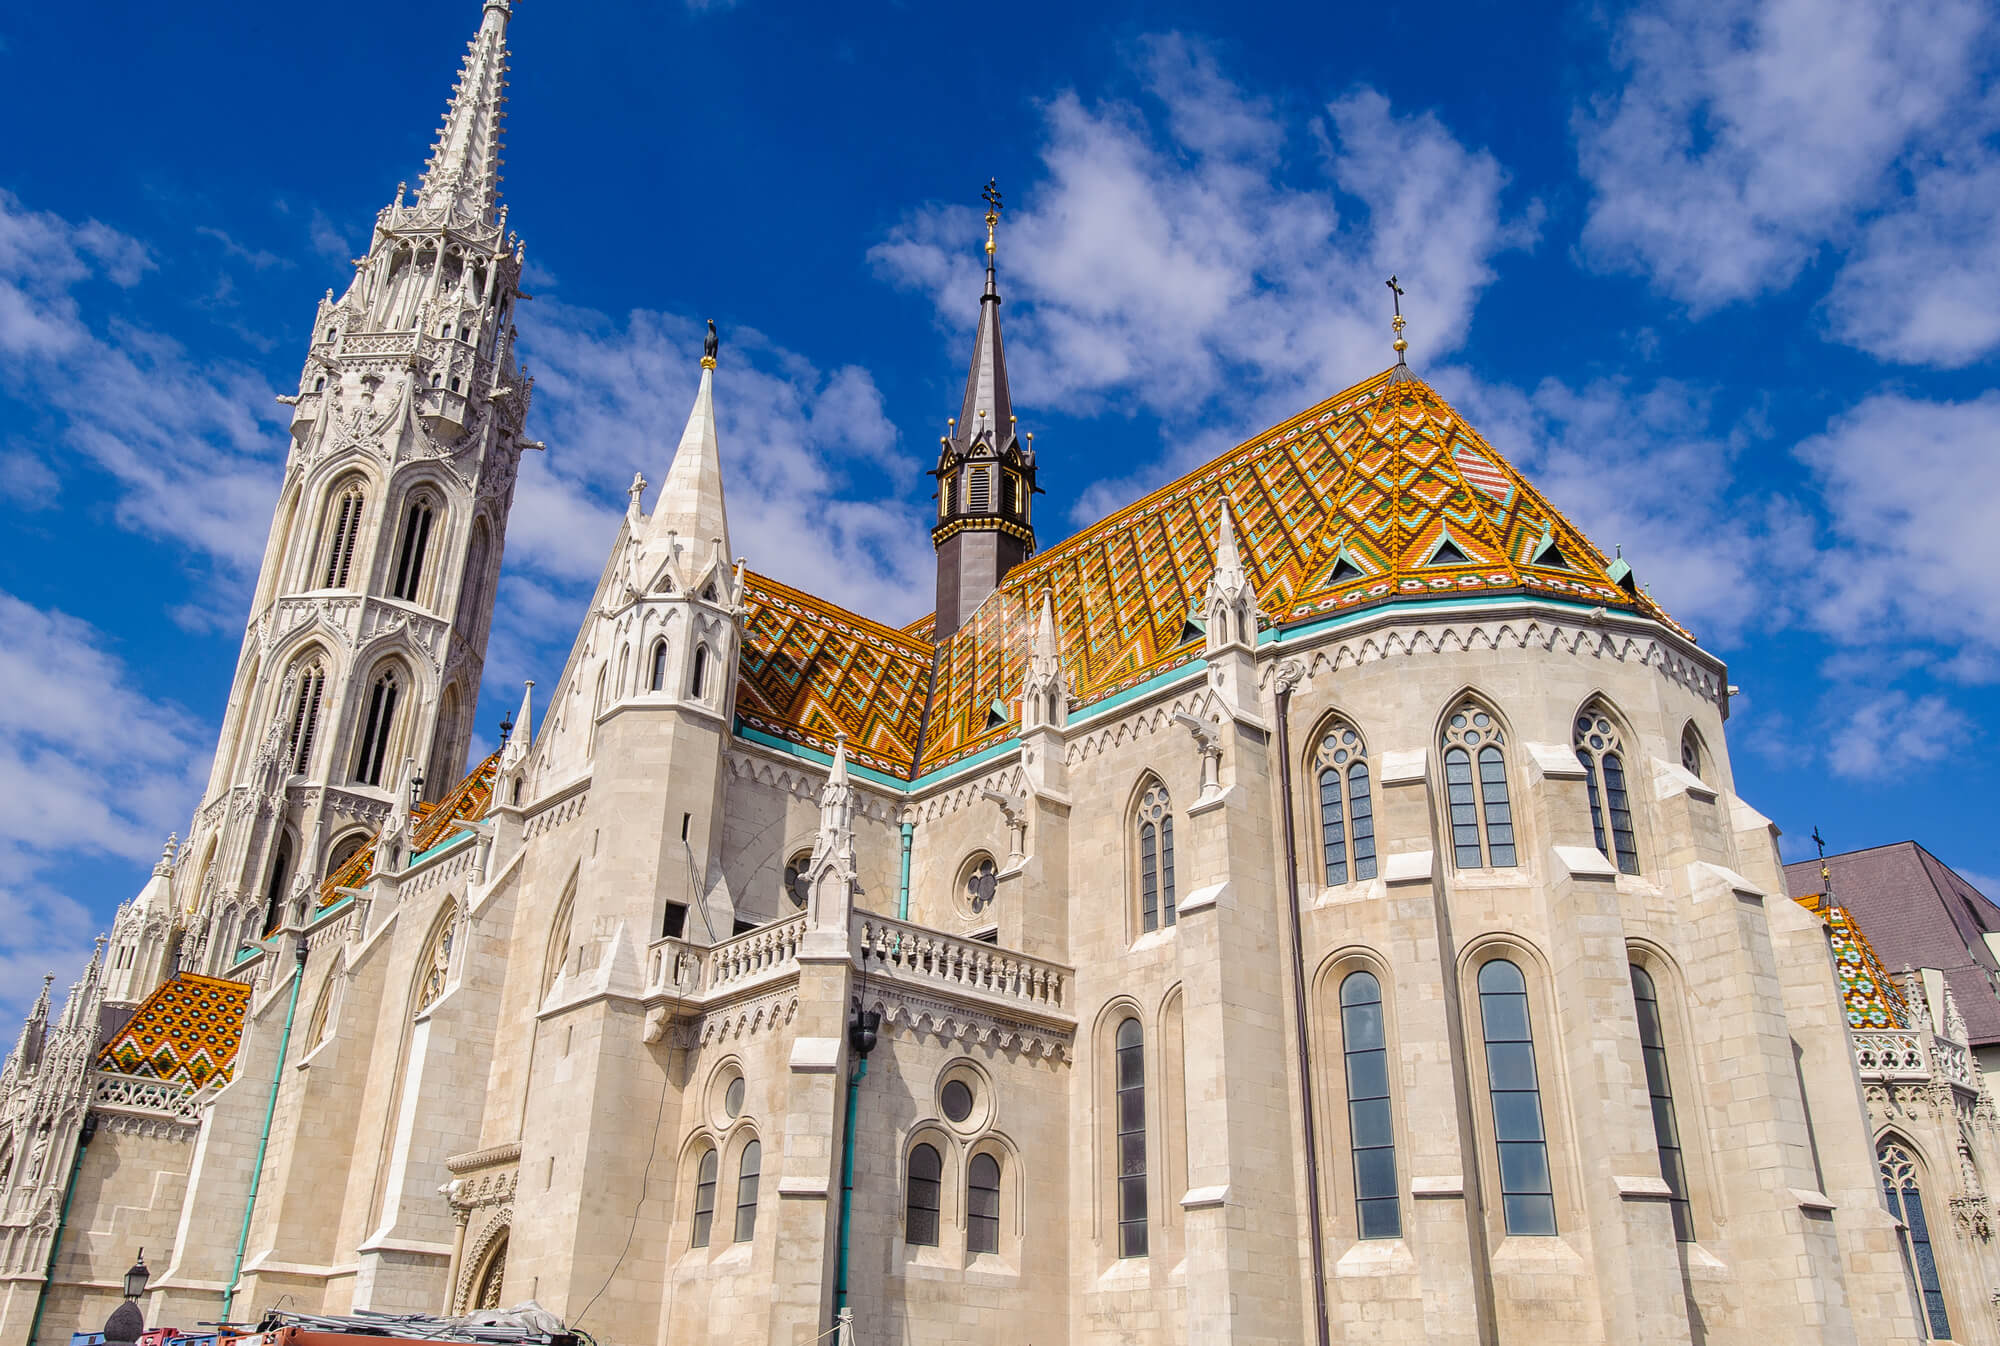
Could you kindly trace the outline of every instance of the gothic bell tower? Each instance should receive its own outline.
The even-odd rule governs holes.
[[[524,252],[498,204],[510,2],[486,0],[414,201],[403,188],[377,218],[369,248],[344,292],[318,304],[297,394],[283,482],[206,796],[172,870],[180,968],[223,973],[243,943],[303,917],[324,877],[398,809],[447,791],[463,771],[520,452],[532,383],[515,364],[513,322]]]
[[[1008,571],[1034,554],[1035,540],[1031,522],[1032,497],[1038,493],[1032,435],[1019,437],[1012,407],[1001,335],[995,254],[995,234],[1001,207],[1001,196],[991,181],[984,192],[987,205],[986,278],[972,360],[960,416],[949,423],[936,469],[938,515],[932,534],[938,558],[934,640],[946,640],[1001,583]]]

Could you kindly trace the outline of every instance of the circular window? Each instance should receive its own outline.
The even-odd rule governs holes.
[[[996,1104],[995,1091],[987,1074],[973,1061],[961,1057],[940,1073],[936,1087],[936,1106],[944,1122],[959,1135],[969,1137],[980,1133],[993,1123]]]
[[[795,909],[804,910],[808,903],[809,881],[808,871],[811,859],[811,852],[800,852],[789,861],[786,867],[783,881],[785,894]]]
[[[723,1109],[727,1117],[733,1121],[741,1115],[743,1106],[745,1087],[745,1080],[739,1075],[732,1079],[726,1087],[723,1098]]]
[[[983,912],[994,900],[997,878],[997,868],[991,857],[983,857],[969,870],[965,883],[967,900],[972,913],[977,915]]]
[[[941,1092],[941,1107],[946,1117],[953,1123],[963,1123],[972,1115],[974,1100],[970,1086],[963,1079],[951,1079],[945,1083]]]

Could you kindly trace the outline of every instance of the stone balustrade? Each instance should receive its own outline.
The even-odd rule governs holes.
[[[1944,1037],[1903,1030],[1855,1030],[1852,1035],[1857,1069],[1864,1080],[1876,1082],[1926,1081],[1936,1076],[1978,1094],[1984,1084],[1967,1047]]]
[[[986,1000],[1013,1004],[1024,1010],[1067,1017],[1072,969],[979,941],[946,934],[871,913],[854,914],[854,942],[869,975],[885,974],[935,986],[942,993],[973,991]]]
[[[194,1089],[186,1084],[99,1073],[96,1079],[92,1097],[92,1106],[154,1113],[190,1120],[198,1119]]]
[[[806,917],[800,915],[755,929],[708,948],[668,936],[649,945],[647,971],[647,994],[683,997],[731,992],[743,986],[795,968],[799,945],[805,930]]]

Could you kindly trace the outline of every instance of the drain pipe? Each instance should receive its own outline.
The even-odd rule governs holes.
[[[905,820],[901,826],[900,881],[898,919],[906,922],[909,917],[911,870],[914,823]]]
[[[96,1114],[86,1111],[64,1192],[57,1223],[51,1237],[51,1243],[41,1288],[39,1292],[26,1346],[34,1346],[48,1298],[62,1235],[65,1230],[75,1187],[84,1158],[84,1151],[94,1136],[99,1123]]]
[[[302,933],[296,940],[295,965],[288,996],[288,1004],[283,1033],[278,1048],[271,1086],[229,1282],[225,1288],[219,1319],[225,1324],[229,1322],[243,1265],[277,1101],[294,1021],[301,980],[308,953],[307,941]]]
[[[1294,1021],[1300,1067],[1300,1099],[1303,1130],[1315,1335],[1319,1346],[1331,1346],[1324,1280],[1324,1243],[1316,1118],[1313,1104],[1312,1069],[1303,950],[1289,727],[1290,700],[1297,682],[1304,677],[1304,665],[1288,660],[1276,669],[1276,731],[1283,824],[1284,861],[1290,923]]]
[[[836,1324],[851,1323],[849,1304],[848,1281],[854,1161],[859,1088],[867,1072],[868,1056],[878,1041],[881,1012],[862,1008],[866,1000],[857,1002],[850,1015],[847,1027],[849,1045],[858,1058],[847,1084],[842,1157],[841,1198],[839,1216],[835,1297],[834,1301]]]

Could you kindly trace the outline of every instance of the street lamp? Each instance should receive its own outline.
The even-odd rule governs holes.
[[[141,1248],[138,1260],[125,1274],[123,1280],[124,1300],[112,1312],[106,1322],[103,1331],[105,1346],[132,1346],[145,1330],[143,1314],[136,1302],[146,1291],[149,1275]]]

